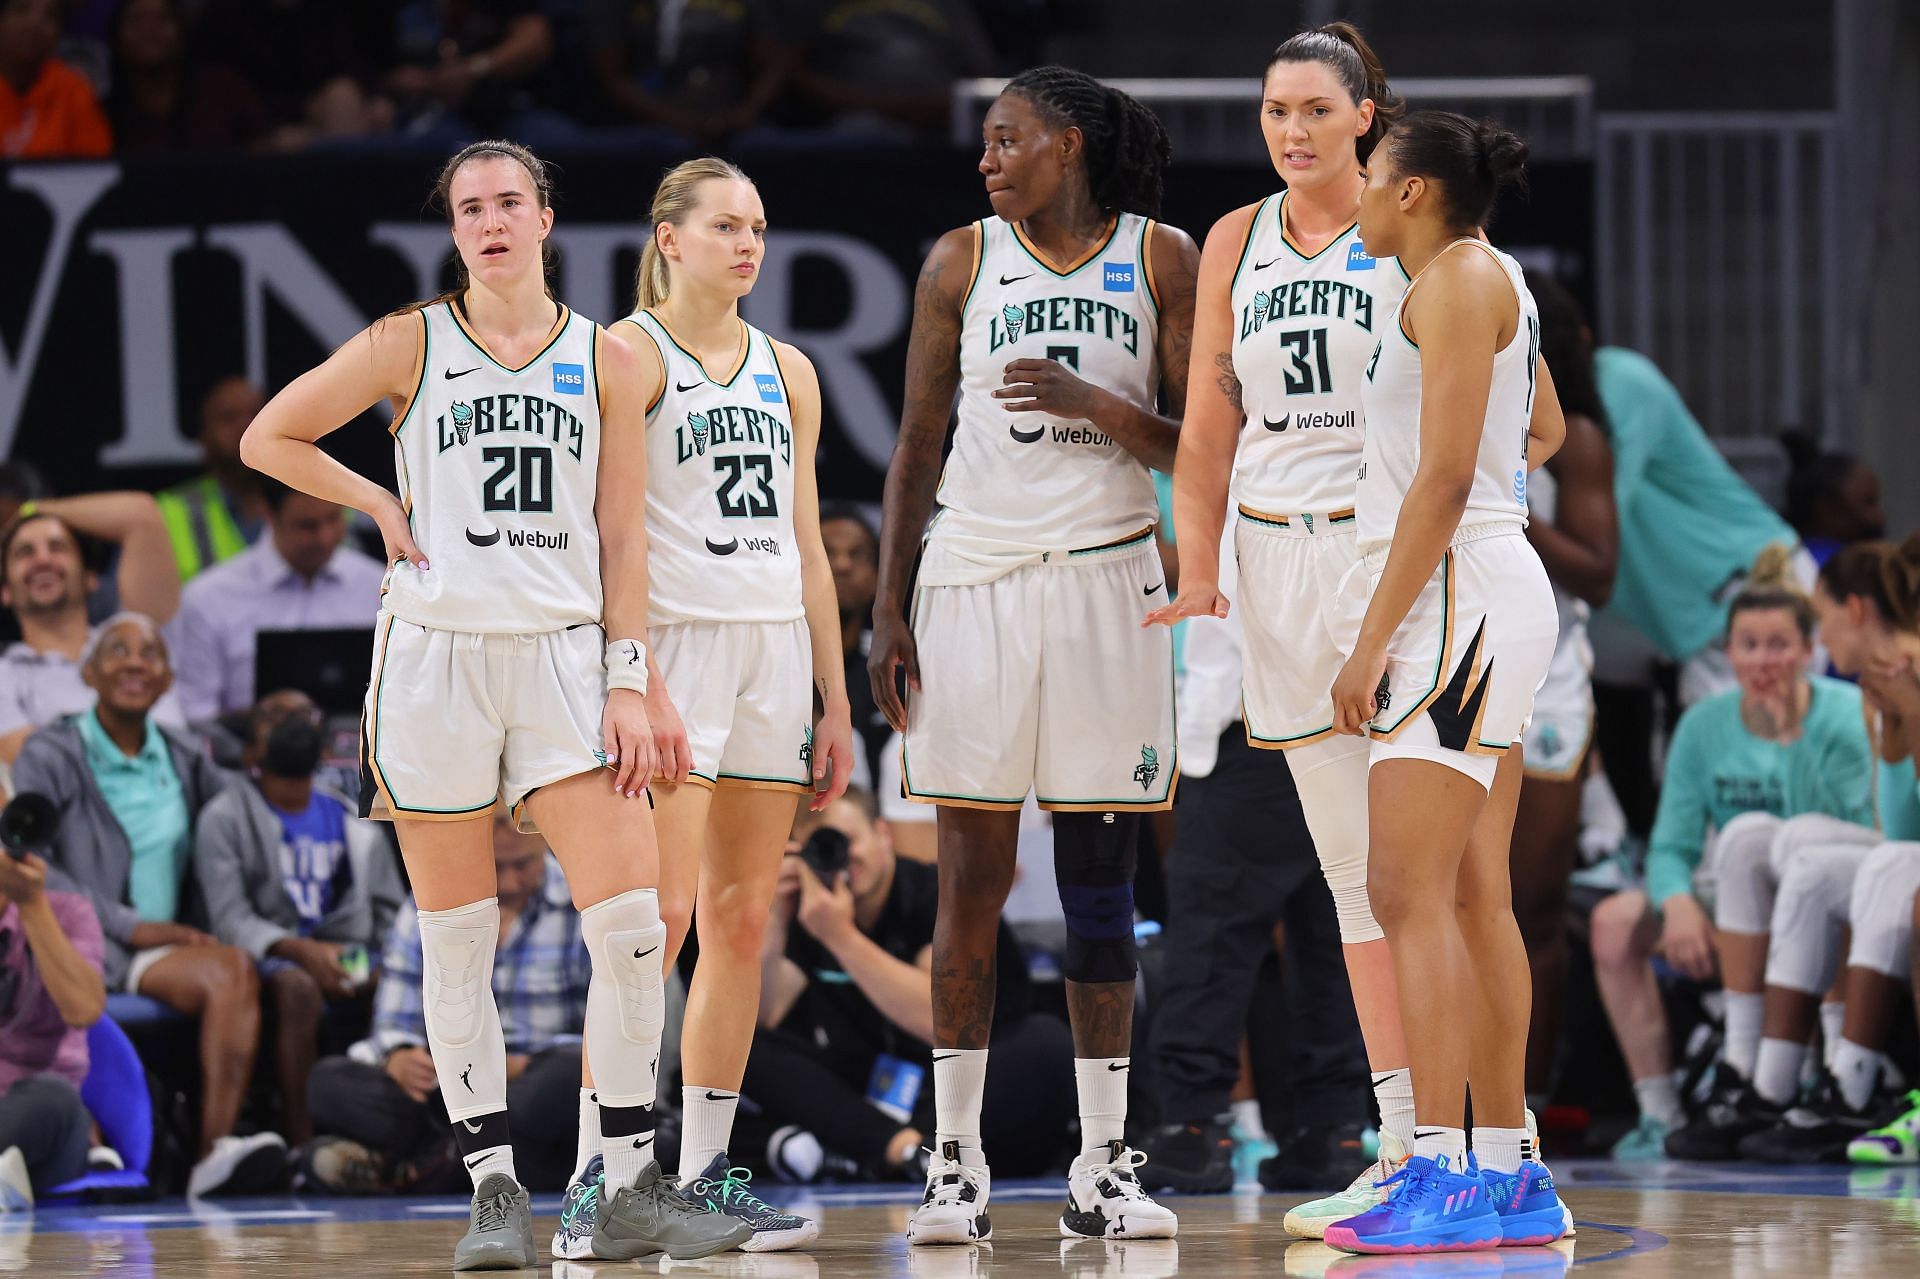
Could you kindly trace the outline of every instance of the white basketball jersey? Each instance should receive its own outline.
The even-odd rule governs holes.
[[[803,617],[801,570],[793,532],[794,448],[790,397],[770,340],[764,333],[742,322],[746,343],[739,365],[725,381],[712,380],[698,358],[680,346],[656,316],[643,310],[625,318],[651,338],[661,354],[665,376],[661,397],[648,413],[647,527],[650,625],[684,621],[785,622]]]
[[[1157,357],[1158,307],[1148,262],[1152,220],[1122,213],[1104,242],[1064,272],[1051,268],[1029,247],[1018,227],[994,217],[978,222],[980,256],[963,306],[960,354],[962,375],[957,428],[937,496],[940,508],[928,540],[998,572],[1049,550],[1089,548],[1124,538],[1156,522],[1157,504],[1149,469],[1111,437],[1084,419],[1059,419],[1038,412],[1012,413],[991,393],[1005,384],[1005,366],[1017,359],[1054,359],[1074,370],[1085,380],[1146,409],[1154,408],[1159,382]]]
[[[1284,230],[1285,192],[1264,200],[1254,215],[1230,291],[1235,329],[1232,351],[1235,375],[1240,381],[1246,420],[1238,440],[1232,490],[1233,500],[1257,511],[1287,515],[1351,511],[1366,425],[1362,399],[1364,373],[1383,327],[1407,282],[1396,259],[1377,260],[1366,253],[1355,223],[1311,256],[1296,248]]]
[[[383,591],[383,606],[400,619],[431,629],[491,633],[535,633],[600,621],[602,610],[599,539],[595,516],[601,424],[595,341],[599,326],[563,307],[559,332],[531,361],[516,370],[497,362],[468,330],[450,302],[424,309],[426,344],[419,387],[394,433],[398,487],[416,541],[431,567],[423,571],[403,562],[391,567]]]
[[[1364,410],[1368,424],[1358,485],[1358,543],[1363,553],[1389,545],[1403,502],[1418,467],[1420,451],[1421,353],[1401,327],[1401,313],[1418,282],[1417,277],[1383,323],[1383,331],[1366,374]],[[1493,357],[1491,383],[1470,493],[1459,526],[1509,522],[1523,528],[1526,522],[1527,449],[1540,342],[1539,313],[1515,259],[1475,239],[1453,242],[1476,246],[1496,258],[1510,279],[1520,306],[1514,338]]]

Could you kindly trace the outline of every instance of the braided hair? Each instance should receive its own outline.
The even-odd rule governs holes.
[[[1108,86],[1083,72],[1052,64],[1027,70],[1014,77],[1004,90],[1027,99],[1051,128],[1076,127],[1082,134],[1089,190],[1094,203],[1106,213],[1126,212],[1152,218],[1159,215],[1170,148],[1166,132],[1154,112],[1127,93]]]

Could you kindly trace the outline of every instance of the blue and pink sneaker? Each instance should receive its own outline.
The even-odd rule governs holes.
[[[1417,1156],[1409,1158],[1399,1171],[1379,1184],[1388,1191],[1386,1200],[1371,1210],[1326,1227],[1324,1243],[1347,1252],[1377,1254],[1402,1254],[1469,1251],[1499,1247],[1504,1237],[1501,1219],[1471,1157],[1464,1172],[1451,1171],[1444,1156],[1434,1159]]]
[[[1527,1159],[1514,1174],[1481,1169],[1480,1175],[1499,1218],[1502,1246],[1517,1247],[1548,1245],[1563,1237],[1566,1232],[1567,1213],[1557,1195],[1550,1171],[1538,1161]]]

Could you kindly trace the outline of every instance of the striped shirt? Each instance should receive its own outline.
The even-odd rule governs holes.
[[[497,945],[492,983],[508,1053],[531,1053],[560,1044],[579,1042],[586,1009],[591,960],[583,941],[579,917],[557,860],[547,855],[545,885],[532,896]],[[423,957],[417,909],[411,896],[397,915],[383,954],[371,1035],[350,1049],[352,1059],[378,1065],[396,1048],[426,1044],[422,989]]]

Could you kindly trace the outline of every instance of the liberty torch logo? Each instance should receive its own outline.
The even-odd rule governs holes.
[[[1141,748],[1141,761],[1136,767],[1133,773],[1133,780],[1140,784],[1144,792],[1150,790],[1160,771],[1160,766],[1155,748],[1144,744]]]
[[[458,441],[462,446],[468,441],[474,418],[474,410],[468,402],[456,401],[451,405],[451,415]]]
[[[697,453],[703,456],[710,436],[710,426],[707,416],[698,412],[689,412],[688,417],[688,426]]]
[[[1007,332],[1007,342],[1013,342],[1018,340],[1023,330],[1026,316],[1024,308],[1012,305],[1003,305],[1002,319]]]

